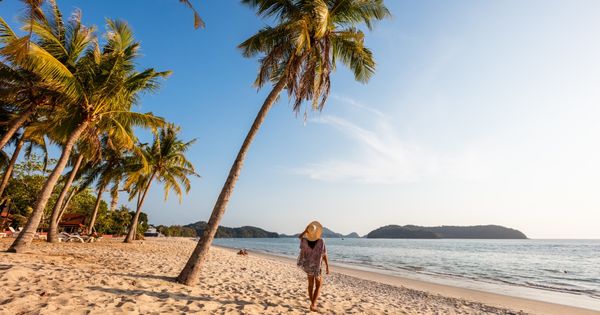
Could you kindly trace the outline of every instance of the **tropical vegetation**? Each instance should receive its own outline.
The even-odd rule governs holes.
[[[0,150],[11,144],[15,147],[11,155],[2,154],[2,179],[0,183],[0,201],[12,208],[15,222],[26,225],[8,251],[18,252],[27,248],[40,228],[48,229],[48,241],[57,242],[58,225],[64,213],[72,213],[82,198],[88,201],[87,208],[91,219],[85,233],[100,232],[115,228],[100,221],[104,218],[123,219],[125,214],[106,215],[106,204],[100,197],[109,188],[112,200],[110,210],[115,213],[119,191],[127,191],[131,197],[145,195],[150,184],[155,178],[164,183],[166,191],[173,190],[181,197],[183,186],[186,193],[191,188],[187,176],[195,175],[192,164],[182,155],[193,142],[184,143],[177,138],[178,128],[151,113],[141,113],[134,110],[142,94],[156,92],[162,80],[169,76],[170,71],[158,71],[152,68],[138,69],[140,46],[127,23],[120,20],[106,19],[106,32],[101,34],[93,27],[83,25],[81,12],[76,11],[65,19],[55,0],[25,0],[26,10],[21,18],[23,35],[13,29],[0,16]],[[61,157],[48,163],[47,156],[42,163],[36,163],[33,173],[24,174],[16,165],[23,147],[30,158],[33,150],[45,151],[48,144],[59,147]],[[140,144],[136,134],[138,130],[149,130],[166,142],[173,141],[167,152],[159,145],[146,148]],[[139,221],[146,221],[139,202],[135,213],[128,217],[128,231],[138,232]],[[194,9],[197,24],[202,22]],[[69,173],[63,175],[65,168],[70,168]]]

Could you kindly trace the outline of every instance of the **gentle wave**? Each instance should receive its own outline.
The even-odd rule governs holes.
[[[576,301],[595,309],[600,309],[600,249],[600,240],[419,240],[325,239],[331,261],[363,267],[404,276],[438,280],[467,280],[474,288],[486,290],[486,284],[535,290],[527,297],[545,296],[544,292],[586,297],[587,300]],[[224,246],[257,250],[269,253],[294,257],[298,252],[297,239],[216,239],[215,244]],[[552,296],[547,300],[554,301],[558,297]],[[496,290],[491,286],[490,292]],[[510,289],[502,291],[510,293]]]

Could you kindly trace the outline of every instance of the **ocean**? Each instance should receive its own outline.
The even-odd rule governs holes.
[[[350,239],[325,239],[329,257],[331,263],[348,267],[432,282],[562,304],[583,307],[600,311],[600,240],[475,240],[453,239],[432,240],[414,239]],[[294,238],[247,239],[215,239],[215,245],[233,248],[244,248],[254,251],[294,258],[298,256],[298,240]]]

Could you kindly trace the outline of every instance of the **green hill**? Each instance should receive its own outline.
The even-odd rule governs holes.
[[[260,228],[251,226],[245,226],[234,228],[219,226],[217,232],[215,236],[217,238],[278,238],[279,234],[277,233],[266,231]],[[193,228],[200,237],[206,228],[207,222],[202,221],[201,221],[183,226],[186,227]]]
[[[408,238],[431,239],[447,238],[466,239],[527,239],[525,234],[517,230],[496,225],[462,226],[450,226],[426,227],[411,225],[400,226],[398,225],[388,225],[372,231],[365,236],[368,238]]]

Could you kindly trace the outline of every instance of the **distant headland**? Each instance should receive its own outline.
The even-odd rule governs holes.
[[[448,226],[426,227],[411,225],[400,226],[398,225],[388,225],[372,231],[365,236],[367,238],[384,238],[395,239],[404,238],[411,239],[415,238],[420,239],[527,239],[526,235],[520,231],[513,229],[497,225],[460,226]]]
[[[382,239],[487,239],[527,239],[526,235],[518,230],[497,225],[457,226],[449,226],[427,227],[411,225],[388,225],[376,229],[366,234],[363,238]],[[215,238],[288,238],[297,237],[299,234],[290,235],[267,231],[261,228],[250,226],[246,226],[233,228],[229,227],[219,226]],[[335,232],[325,227],[324,226],[322,236],[324,238],[360,238],[359,234],[355,232],[346,235]],[[201,221],[194,223],[183,226],[196,230],[197,235],[202,235],[206,227],[206,222]]]

